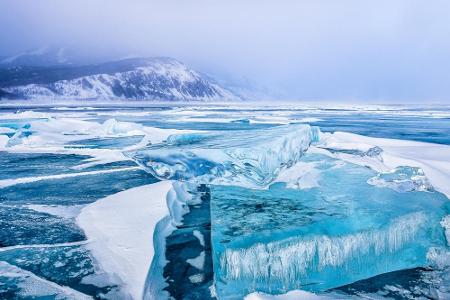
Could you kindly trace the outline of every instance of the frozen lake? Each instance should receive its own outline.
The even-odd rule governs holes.
[[[340,107],[290,106],[148,105],[142,108],[135,103],[131,106],[67,107],[0,107],[0,298],[87,299],[159,298],[195,292],[191,295],[224,299],[240,299],[254,292],[278,294],[300,289],[323,298],[450,298],[450,259],[450,208],[450,109],[435,107]],[[164,281],[166,277],[179,278],[172,273],[184,263],[187,279],[176,292],[176,283]],[[175,257],[176,252],[166,253],[166,241],[171,252],[183,248],[179,265],[166,265],[165,257]],[[196,224],[196,214],[204,216],[206,210],[209,217]]]

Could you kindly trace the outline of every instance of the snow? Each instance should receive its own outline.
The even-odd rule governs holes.
[[[74,168],[77,169],[83,169],[96,165],[110,163],[119,161],[130,160],[123,153],[123,151],[129,151],[143,147],[151,143],[159,143],[166,139],[169,135],[183,133],[189,133],[194,131],[185,130],[165,129],[144,126],[140,124],[131,122],[121,122],[114,119],[109,119],[102,123],[86,120],[80,117],[76,118],[70,117],[60,113],[53,114],[28,111],[23,112],[2,114],[1,119],[26,120],[29,128],[32,134],[28,136],[21,136],[21,129],[17,130],[15,135],[9,139],[7,135],[0,135],[0,151],[14,152],[19,153],[53,153],[87,155],[93,157],[85,162],[87,163]],[[135,136],[142,136],[142,140],[137,144],[121,149],[93,149],[87,148],[71,147],[71,143],[87,139],[102,138],[125,137],[132,137]]]
[[[8,136],[4,135],[0,135],[0,150],[6,148],[7,145],[9,140]]]
[[[117,275],[123,283],[125,289],[133,299],[142,299],[143,290],[154,252],[153,238],[155,229],[159,221],[170,214],[165,198],[172,187],[172,182],[165,181],[126,190],[99,200],[83,208],[77,219],[77,223],[84,231],[90,242],[87,246],[101,266],[106,272]]]
[[[39,212],[48,213],[48,214],[63,218],[70,219],[74,218],[79,215],[80,212],[84,205],[45,205],[33,204],[31,205],[26,205],[27,208]]]
[[[12,119],[24,119],[43,118],[48,118],[49,116],[48,114],[40,112],[32,111],[26,110],[28,111],[21,111],[14,113],[3,114],[1,115],[1,119],[7,120]]]
[[[173,59],[156,59],[141,63],[144,65],[128,71],[105,74],[86,75],[73,79],[56,81],[50,84],[31,84],[3,88],[8,92],[32,99],[64,100],[71,99],[141,99],[192,100],[209,101],[216,100],[238,100],[239,98],[231,92],[204,78],[199,74]]]
[[[10,128],[4,127],[0,127],[0,134],[5,134],[14,133],[15,131],[15,130]]]
[[[191,283],[200,283],[204,281],[204,274],[197,274],[189,276],[189,281],[190,279]]]

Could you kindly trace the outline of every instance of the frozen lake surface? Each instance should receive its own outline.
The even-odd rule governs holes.
[[[450,109],[410,107],[343,107],[287,106],[151,105],[141,106],[133,102],[133,106],[39,107],[0,106],[0,298],[87,299],[150,299],[194,297],[228,299],[266,299],[278,293],[283,300],[298,295],[311,298],[346,299],[351,298],[450,299],[450,203]]]

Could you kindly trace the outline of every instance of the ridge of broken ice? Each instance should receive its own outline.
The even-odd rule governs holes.
[[[190,181],[198,183],[243,185],[254,187],[266,186],[276,178],[280,171],[291,166],[296,163],[313,142],[317,142],[319,138],[319,129],[308,125],[287,125],[261,130],[219,132],[215,133],[198,133],[180,134],[169,136],[165,142],[149,146],[140,150],[125,153],[146,170],[161,180],[171,180]]]

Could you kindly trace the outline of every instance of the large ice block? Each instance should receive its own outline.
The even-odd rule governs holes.
[[[318,186],[306,189],[289,189],[282,183],[272,184],[268,190],[254,190],[241,187],[211,186],[212,237],[216,290],[220,299],[239,299],[255,290],[270,293],[283,293],[294,288],[319,292],[387,272],[427,265],[427,253],[431,247],[446,247],[444,232],[439,220],[449,212],[449,201],[444,195],[434,191],[400,191],[384,186],[375,186],[367,183],[368,179],[375,177],[376,173],[369,169],[316,154],[307,154],[301,158],[301,163],[313,163],[318,173]]]
[[[285,125],[262,130],[232,131],[183,134],[170,136],[166,142],[149,146],[138,151],[125,153],[136,161],[144,168],[155,176],[163,180],[173,180],[192,181],[197,183],[238,185],[247,186],[264,186],[273,181],[281,170],[296,163],[313,142],[318,140],[319,129],[308,125]]]

